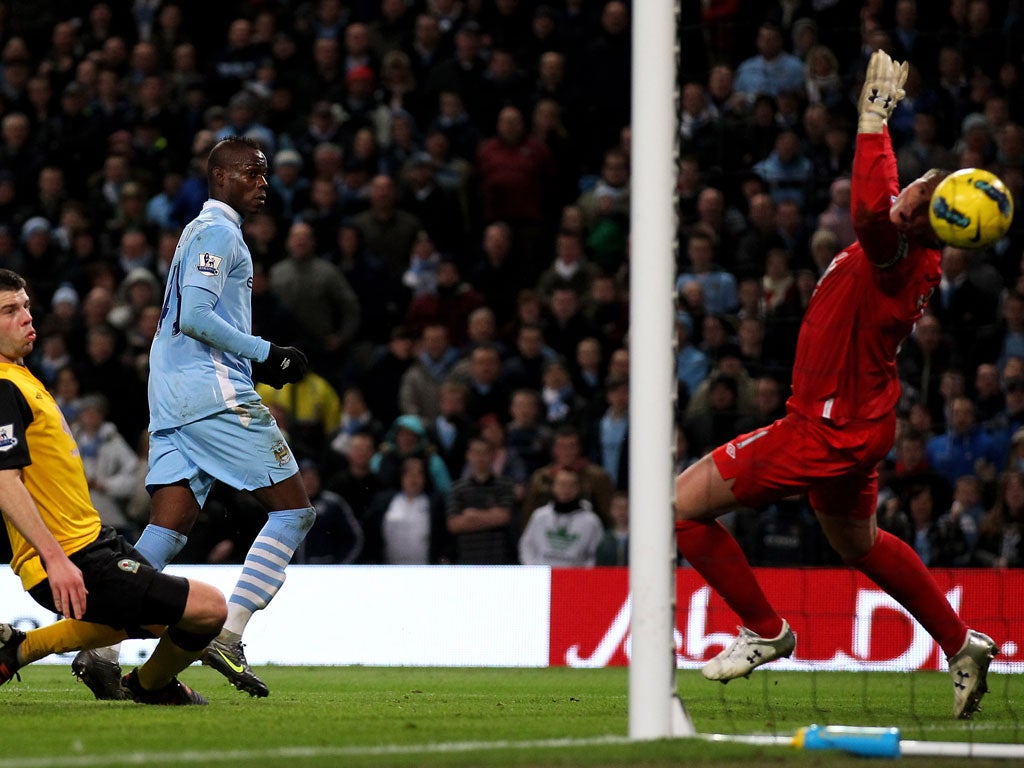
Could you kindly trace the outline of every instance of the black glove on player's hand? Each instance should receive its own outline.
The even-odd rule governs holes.
[[[252,362],[252,377],[254,381],[264,383],[276,389],[280,389],[286,384],[299,382],[308,371],[308,360],[302,351],[295,347],[283,347],[271,344],[268,356],[264,362]]]

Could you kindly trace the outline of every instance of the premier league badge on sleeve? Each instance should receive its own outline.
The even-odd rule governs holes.
[[[0,425],[0,451],[5,452],[10,450],[18,444],[18,438],[12,434],[13,430],[13,424],[6,425]]]
[[[209,253],[201,253],[198,257],[198,263],[197,267],[199,272],[204,275],[210,277],[216,277],[219,273],[219,268],[222,258]]]

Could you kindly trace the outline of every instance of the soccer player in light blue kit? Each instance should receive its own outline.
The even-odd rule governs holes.
[[[316,518],[299,475],[297,464],[274,419],[254,389],[254,378],[278,388],[302,379],[308,366],[303,353],[292,347],[280,347],[251,334],[252,258],[240,231],[243,215],[258,212],[266,202],[268,163],[262,151],[251,140],[233,137],[220,141],[210,153],[208,175],[210,196],[199,215],[185,227],[170,266],[161,317],[149,359],[150,452],[147,485],[153,499],[150,521],[135,547],[159,570],[179,553],[216,479],[238,490],[250,490],[268,511],[268,520],[247,554],[240,577],[228,601],[228,618],[221,633],[204,651],[202,662],[222,672],[237,689],[262,697],[270,694],[267,685],[252,671],[244,655],[241,637],[252,614],[268,604],[285,580],[285,567]],[[120,698],[117,650],[81,652],[72,664],[73,670],[99,698]]]

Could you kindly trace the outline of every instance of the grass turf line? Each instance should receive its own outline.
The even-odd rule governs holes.
[[[0,768],[48,768],[111,765],[250,765],[269,758],[296,768],[337,765],[354,766],[589,766],[593,768],[678,766],[682,760],[700,765],[845,765],[847,759],[834,753],[802,753],[783,748],[682,741],[615,743],[627,735],[627,670],[518,669],[324,668],[264,667],[260,671],[272,689],[270,698],[256,701],[234,690],[215,672],[196,666],[182,677],[211,700],[210,707],[182,708],[142,707],[129,703],[95,702],[86,688],[74,681],[67,666],[34,666],[22,670],[23,680],[0,687]],[[678,687],[700,732],[788,734],[808,723],[900,726],[906,739],[1021,743],[1024,733],[1018,710],[1024,706],[1024,680],[1019,676],[992,676],[983,711],[973,722],[951,720],[951,683],[945,673],[890,674],[772,672],[769,668],[725,686],[704,681],[697,672],[679,672]],[[959,765],[958,761],[929,759],[928,768]]]

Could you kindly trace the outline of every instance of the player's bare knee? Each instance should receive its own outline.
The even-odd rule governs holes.
[[[190,590],[185,612],[178,626],[193,632],[207,632],[214,633],[219,632],[227,618],[227,605],[223,593],[216,588],[203,582],[190,581]]]
[[[676,477],[675,481],[674,506],[675,517],[676,521],[691,519],[699,515],[699,510],[693,502],[696,495],[693,491],[698,482],[694,472],[695,467],[691,467]]]
[[[677,478],[676,487],[676,493],[674,503],[674,517],[677,522],[693,519],[698,516],[698,512],[685,494],[685,490],[680,488],[679,482]]]
[[[736,505],[728,483],[722,478],[710,456],[706,456],[676,477],[674,509],[676,521],[713,518]]]

